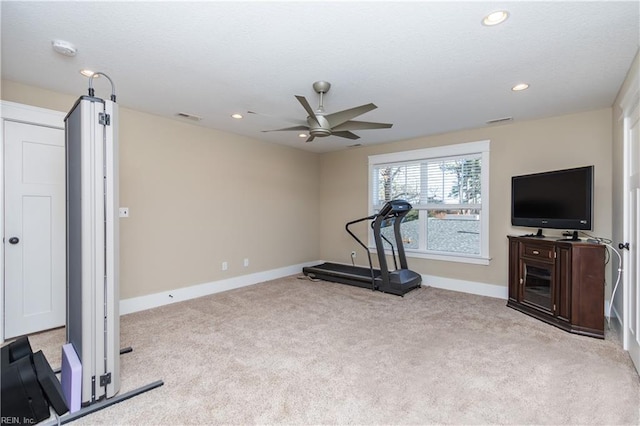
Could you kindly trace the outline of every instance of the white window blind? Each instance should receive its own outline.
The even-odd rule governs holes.
[[[401,228],[403,232],[403,241],[408,254],[423,257],[479,263],[488,263],[488,185],[489,141],[374,156],[369,159],[371,199],[370,208],[372,213],[378,210],[389,200],[402,199],[412,204],[414,210],[406,216]],[[392,232],[389,226],[383,233]]]

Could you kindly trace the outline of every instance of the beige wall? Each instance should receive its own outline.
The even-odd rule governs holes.
[[[365,252],[356,246],[344,230],[345,222],[367,215],[367,172],[369,155],[490,139],[491,143],[490,206],[490,265],[486,266],[410,258],[410,268],[424,274],[503,286],[507,284],[507,234],[532,232],[526,228],[514,229],[510,226],[510,177],[518,174],[595,164],[595,235],[611,238],[612,172],[612,112],[611,108],[545,119],[463,131],[318,155],[121,108],[120,123],[120,163],[121,205],[131,208],[131,217],[121,221],[121,295],[124,299],[320,259],[349,263],[352,249],[358,252],[358,264],[366,262]],[[3,80],[2,99],[64,111],[68,110],[76,98]],[[221,272],[221,261],[229,261],[229,271]],[[242,268],[242,259],[250,258],[250,267]],[[365,225],[356,230],[366,240]]]
[[[410,258],[410,267],[420,273],[461,280],[506,286],[508,270],[507,234],[522,234],[532,232],[526,228],[513,229],[510,224],[510,178],[514,175],[595,164],[594,235],[611,238],[611,187],[612,137],[611,108],[599,110],[545,119],[463,131],[368,147],[364,147],[324,154],[321,159],[321,239],[320,254],[323,259],[349,263],[351,251],[357,247],[343,229],[347,221],[368,215],[368,186],[367,175],[369,155],[386,153],[483,140],[491,140],[490,167],[490,255],[492,259],[488,266]],[[366,265],[365,251],[358,249],[358,263]],[[366,241],[366,226],[359,227],[359,237]],[[550,235],[559,231],[549,230],[545,234]]]
[[[125,299],[292,265],[319,258],[319,155],[139,112],[120,107],[120,205],[130,207],[130,217],[121,221],[121,298]],[[8,81],[2,81],[2,99],[67,112],[78,98]],[[229,269],[221,272],[222,261],[228,261]],[[243,267],[243,258],[250,258],[250,267]]]

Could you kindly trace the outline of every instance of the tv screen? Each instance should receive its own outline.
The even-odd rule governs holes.
[[[513,226],[517,226],[574,230],[592,230],[593,182],[594,166],[553,171],[512,177],[512,199],[511,222]]]

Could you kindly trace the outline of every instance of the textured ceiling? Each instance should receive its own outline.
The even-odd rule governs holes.
[[[355,143],[375,144],[488,125],[487,121],[508,116],[517,121],[559,115],[611,106],[639,46],[640,31],[639,2],[398,2],[394,1],[358,2],[21,2],[1,1],[2,78],[78,96],[86,94],[87,80],[77,72],[84,67],[104,72],[113,79],[120,106],[181,120],[175,113],[184,112],[203,117],[199,125],[317,152],[343,149]],[[362,138],[355,141],[331,136],[306,143],[293,132],[260,132],[291,125],[286,119],[305,119],[307,115],[293,95],[304,95],[315,109],[319,100],[311,85],[319,79],[333,83],[323,102],[328,113],[372,102],[379,108],[356,119],[394,123],[391,129],[354,131]],[[497,27],[481,26],[481,17],[497,9],[508,9],[511,18]],[[56,54],[50,46],[54,38],[72,42],[79,52],[72,58]],[[107,98],[110,89],[105,80],[95,80],[96,94]],[[512,85],[527,81],[531,88],[522,92],[511,92]],[[261,114],[245,114],[244,120],[233,120],[229,114],[250,110]]]

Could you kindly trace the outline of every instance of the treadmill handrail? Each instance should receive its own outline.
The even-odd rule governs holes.
[[[375,214],[370,216],[358,219],[348,222],[345,226],[346,231],[366,250],[368,258],[369,266],[371,274],[371,282],[372,290],[375,290],[375,275],[371,257],[371,253],[369,249],[354,233],[350,231],[349,226],[354,224],[368,220],[374,220],[379,214]]]

